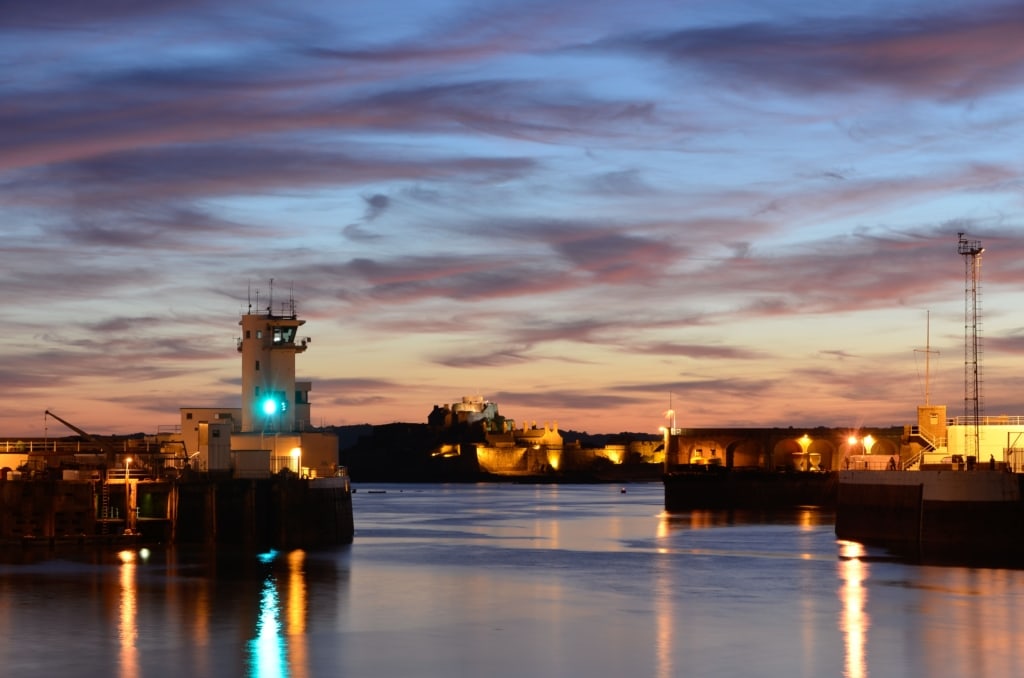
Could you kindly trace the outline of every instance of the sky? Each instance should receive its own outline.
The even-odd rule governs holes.
[[[312,420],[323,425],[425,422],[432,407],[480,394],[515,421],[595,433],[658,432],[671,405],[678,426],[886,426],[912,423],[925,399],[964,414],[967,262],[958,252],[958,233],[984,245],[979,290],[983,414],[1023,414],[1024,160],[1024,4],[984,1],[746,2],[738,0],[349,1],[341,2],[54,0],[46,3],[0,2],[0,307],[6,330],[0,338],[0,437],[70,435],[46,409],[94,434],[152,432],[179,423],[179,408],[240,406],[239,317],[248,308],[294,301],[312,344],[297,360],[298,378],[312,381]]]

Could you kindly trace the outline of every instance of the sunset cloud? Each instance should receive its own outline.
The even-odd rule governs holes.
[[[477,393],[499,402],[506,417],[592,431],[657,430],[670,397],[685,425],[887,425],[911,419],[922,389],[915,351],[932,342],[932,397],[954,408],[963,401],[965,269],[956,247],[959,232],[983,241],[985,402],[1001,411],[1024,407],[1013,377],[1024,342],[1016,310],[1024,283],[1020,100],[1024,94],[1024,10],[1003,1],[941,6],[916,0],[838,7],[803,2],[597,5],[576,0],[484,6],[408,3],[388,9],[403,20],[386,22],[372,5],[296,7],[277,2],[57,2],[12,4],[0,18],[0,199],[4,216],[0,277],[6,325],[0,371],[12,407],[0,416],[3,435],[40,435],[47,407],[97,431],[151,431],[175,419],[181,406],[230,406],[239,399],[238,314],[295,303],[313,342],[298,361],[299,378],[313,381],[313,419],[330,424],[423,421],[431,406]]]

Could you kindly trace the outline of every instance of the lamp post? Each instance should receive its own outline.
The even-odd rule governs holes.
[[[125,493],[126,497],[125,502],[125,532],[128,533],[131,528],[131,523],[130,519],[131,513],[130,490],[129,477],[129,466],[132,461],[132,457],[126,457],[125,462]]]
[[[810,462],[809,447],[811,440],[807,434],[805,434],[801,437],[797,441],[801,449],[801,455],[804,461],[804,471],[811,471]]]
[[[668,471],[670,466],[669,449],[669,432],[667,428],[662,426],[658,429],[663,437],[663,443],[664,461],[663,463],[664,471]]]

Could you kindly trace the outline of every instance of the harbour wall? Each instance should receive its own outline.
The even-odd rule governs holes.
[[[876,427],[852,429],[848,427],[780,428],[674,428],[665,431],[665,471],[671,471],[678,467],[699,464],[711,464],[725,467],[770,470],[841,470],[851,457],[876,456],[883,461],[893,456],[899,461],[904,452],[904,426],[892,427]]]
[[[700,466],[674,472],[664,475],[665,507],[668,512],[701,509],[778,509],[802,506],[813,506],[830,509],[835,506],[837,490],[837,474],[833,472],[786,472],[755,470],[735,471],[719,467]]]
[[[257,548],[312,548],[352,543],[354,532],[351,495],[346,477],[306,479],[287,475],[258,479],[214,479],[112,482],[69,480],[0,480],[0,541],[11,544],[100,543],[122,540],[127,536],[138,542],[157,543],[227,544]]]
[[[999,470],[978,469],[971,471],[933,470],[911,471],[840,471],[835,530],[837,538],[883,545],[897,551],[934,558],[1022,559],[1024,552],[1024,476]]]

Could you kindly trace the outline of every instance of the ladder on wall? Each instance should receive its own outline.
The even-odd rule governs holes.
[[[100,504],[101,528],[101,534],[106,535],[108,532],[108,519],[111,517],[110,512],[110,499],[109,484],[106,482],[101,482]]]

